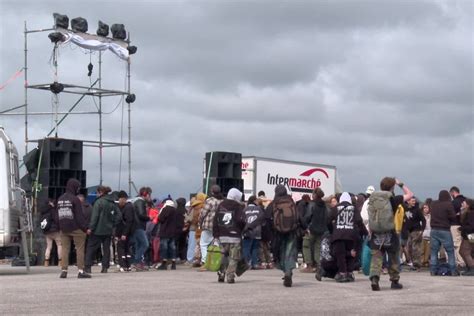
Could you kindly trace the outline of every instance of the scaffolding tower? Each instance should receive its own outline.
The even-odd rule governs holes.
[[[65,112],[59,112],[59,102],[58,97],[54,98],[54,94],[51,89],[51,85],[58,82],[57,75],[58,71],[57,55],[58,43],[55,43],[53,54],[53,64],[55,71],[54,83],[33,84],[29,84],[28,79],[28,36],[33,33],[54,32],[66,33],[70,31],[55,26],[51,28],[46,29],[28,30],[26,20],[24,26],[24,104],[0,112],[0,115],[11,115],[24,116],[24,131],[25,153],[28,153],[28,143],[37,143],[40,139],[30,139],[28,128],[29,120],[29,116],[48,115],[54,115],[54,128],[45,136],[48,137],[54,133],[57,138],[58,128],[68,115],[98,115],[99,121],[99,140],[78,140],[82,141],[84,146],[99,148],[99,153],[100,185],[102,185],[103,179],[103,149],[113,147],[128,147],[128,192],[132,195],[132,175],[131,168],[132,162],[131,147],[132,149],[131,136],[131,103],[127,98],[128,130],[128,138],[127,142],[118,142],[104,141],[102,125],[103,121],[102,98],[113,96],[130,96],[130,85],[131,81],[130,68],[130,57],[126,60],[127,66],[126,79],[127,91],[106,89],[102,88],[102,51],[99,51],[98,74],[98,78],[88,86],[84,86],[66,83],[61,83],[63,90],[59,93],[75,94],[81,97]],[[54,111],[48,112],[29,112],[28,89],[44,90],[49,91],[53,94],[53,99]],[[79,112],[74,110],[86,96],[98,97],[98,111],[85,111]],[[130,46],[130,34],[129,32],[126,40],[121,40],[104,37],[86,33],[81,34],[89,39],[111,42],[124,47]],[[24,112],[14,111],[23,108]]]

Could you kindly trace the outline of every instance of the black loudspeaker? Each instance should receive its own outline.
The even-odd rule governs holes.
[[[38,149],[33,150],[24,156],[25,164],[27,166],[28,174],[22,178],[21,183],[24,190],[28,192],[32,190],[31,186],[37,178],[42,190],[38,194],[38,198],[41,200],[50,198],[55,200],[65,193],[67,181],[71,178],[77,179],[81,184],[81,188],[86,188],[86,171],[83,170],[83,146],[82,141],[65,139],[51,138],[46,138],[38,142]],[[40,168],[38,172],[38,164],[41,158]]]
[[[71,27],[74,32],[79,32],[86,33],[88,30],[88,24],[87,20],[81,17],[78,17],[71,20]]]
[[[62,15],[57,13],[53,13],[53,15],[55,22],[55,26],[58,27],[66,29],[68,29],[69,25],[69,19],[67,15]]]
[[[113,37],[115,39],[125,40],[126,38],[126,32],[125,28],[123,24],[113,24],[110,29]]]
[[[242,154],[238,153],[224,152],[213,152],[211,160],[211,151],[206,154],[206,170],[205,168],[206,176],[209,172],[209,177],[224,178],[229,178],[242,179],[242,171],[241,167],[242,159]]]
[[[226,196],[229,190],[233,188],[235,188],[242,192],[243,192],[244,179],[228,178],[219,178],[211,177],[210,176],[208,184],[206,179],[204,179],[203,187],[206,188],[206,185],[208,185],[208,195],[210,192],[210,188],[214,185],[219,185],[224,196]]]
[[[219,185],[223,194],[226,195],[231,188],[236,188],[243,192],[243,184],[241,164],[242,162],[242,154],[238,153],[224,152],[206,152],[205,167],[205,178],[203,184],[204,191],[209,192],[211,186],[215,184]],[[209,177],[209,181],[207,181],[207,176]]]

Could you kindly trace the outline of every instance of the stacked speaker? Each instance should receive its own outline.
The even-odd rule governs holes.
[[[204,191],[210,192],[210,189],[212,185],[216,184],[220,186],[223,193],[226,194],[232,188],[236,188],[243,192],[243,184],[241,164],[242,162],[242,156],[240,153],[222,152],[207,152],[205,158],[205,173],[203,185]]]
[[[47,138],[39,141],[38,148],[25,155],[24,159],[28,172],[27,178],[22,179],[22,183],[32,183],[38,178],[41,190],[37,193],[40,200],[49,199],[57,199],[65,192],[68,179],[73,178],[77,179],[81,184],[81,188],[86,188],[86,171],[83,170],[83,146],[82,141],[66,139],[51,138]]]

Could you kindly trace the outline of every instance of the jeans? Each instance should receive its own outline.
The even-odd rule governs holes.
[[[280,234],[278,238],[279,238],[279,254],[278,263],[280,268],[286,275],[291,276],[292,274],[292,270],[296,268],[297,255],[296,238],[297,240],[295,233],[290,233],[286,234]]]
[[[243,240],[243,255],[245,259],[248,263],[252,262],[251,263],[252,266],[256,266],[258,263],[258,256],[260,245],[260,240],[256,239],[252,239],[246,238],[244,239]]]
[[[448,262],[450,269],[452,273],[456,271],[456,261],[455,256],[453,239],[450,231],[444,230],[432,229],[430,234],[431,240],[431,252],[430,269],[431,273],[437,273],[438,267],[438,253],[440,249],[441,245],[445,248],[448,256]]]
[[[187,252],[187,260],[188,262],[192,262],[194,258],[195,248],[196,246],[195,231],[189,231],[188,245]]]
[[[175,260],[176,258],[176,238],[160,238],[160,256],[162,261],[167,260]]]
[[[146,235],[145,230],[141,229],[136,229],[133,235],[133,239],[135,243],[135,250],[134,263],[139,264],[137,263],[142,263],[144,254],[147,249],[148,249],[149,245],[148,239],[147,239]]]
[[[207,230],[203,230],[201,234],[200,240],[201,256],[201,262],[204,264],[206,262],[207,254],[207,248],[212,241],[213,239],[213,235],[211,231]]]

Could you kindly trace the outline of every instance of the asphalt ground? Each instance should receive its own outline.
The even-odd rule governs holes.
[[[474,315],[474,277],[431,277],[427,271],[417,272],[402,272],[400,281],[404,286],[404,290],[391,290],[388,275],[381,276],[381,292],[372,292],[367,276],[356,273],[356,281],[352,283],[337,283],[332,279],[315,280],[314,274],[301,273],[295,269],[292,288],[286,288],[282,286],[281,272],[277,270],[249,270],[233,284],[218,283],[216,272],[200,272],[180,264],[177,270],[121,273],[116,272],[112,267],[107,274],[99,273],[101,267],[93,267],[93,279],[77,279],[77,269],[70,266],[68,279],[59,279],[60,270],[56,267],[33,267],[28,275],[25,268],[0,265],[0,315],[34,314],[39,315],[239,315],[243,314],[276,315],[319,315],[323,314],[340,315],[346,314],[359,315]]]

